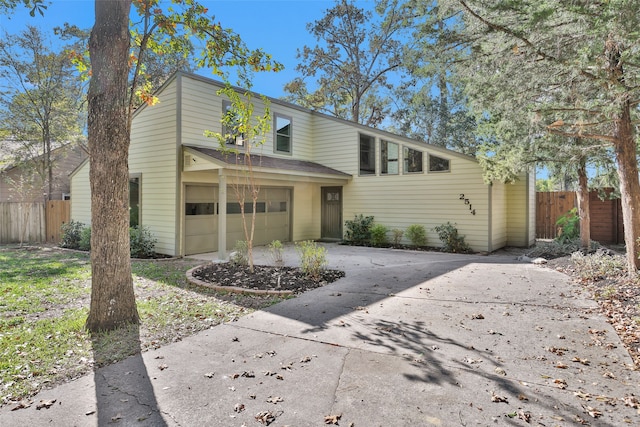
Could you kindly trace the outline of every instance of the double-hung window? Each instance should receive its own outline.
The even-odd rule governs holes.
[[[390,175],[399,173],[399,146],[398,144],[382,140],[380,145],[381,157],[381,169],[380,173],[384,175]]]
[[[373,137],[366,135],[361,134],[359,144],[359,175],[375,175],[376,171],[376,163],[375,140]]]
[[[232,103],[226,100],[223,100],[222,109],[223,118],[222,125],[222,134],[226,141],[226,145],[244,146],[244,135],[238,130],[239,123],[234,113]]]
[[[274,152],[279,153],[292,154],[292,119],[286,116],[275,114],[274,117],[274,127],[275,131],[274,140]]]

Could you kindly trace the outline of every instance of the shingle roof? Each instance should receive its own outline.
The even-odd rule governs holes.
[[[309,173],[336,175],[344,177],[350,177],[351,175],[332,168],[327,167],[318,163],[306,161],[273,157],[259,154],[252,154],[251,157],[253,166],[263,168],[285,170]],[[245,155],[236,155],[232,153],[224,153],[216,149],[184,145],[188,148],[201,153],[230,165],[244,165],[245,159]]]

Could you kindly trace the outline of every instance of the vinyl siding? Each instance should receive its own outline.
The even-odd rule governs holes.
[[[129,152],[129,169],[131,174],[140,174],[141,195],[140,224],[149,228],[154,237],[158,240],[155,249],[158,253],[173,255],[177,254],[176,241],[176,183],[177,178],[176,165],[177,136],[176,121],[176,96],[179,79],[175,79],[158,94],[159,101],[156,105],[144,107],[133,119],[131,138],[132,142]]]
[[[82,165],[72,174],[70,186],[72,195],[71,199],[70,218],[75,221],[88,225],[91,223],[91,194],[89,176],[89,162],[87,161]]]
[[[531,197],[535,198],[535,191],[532,183],[534,180],[530,179],[530,175],[522,175],[519,180],[512,184],[506,184],[508,222],[507,230],[508,236],[507,245],[519,247],[527,247],[535,242],[535,200],[531,200]]]
[[[211,81],[183,75],[182,82],[182,143],[186,145],[192,145],[211,148],[219,145],[217,139],[204,136],[206,130],[222,133],[222,103],[224,98],[216,94],[221,87]],[[253,153],[286,158],[293,158],[309,161],[313,161],[312,140],[312,117],[308,112],[271,101],[269,107],[272,118],[271,129],[265,136],[265,143],[253,149]],[[273,144],[274,132],[273,118],[277,113],[291,118],[292,146],[292,154],[282,153],[275,153]],[[252,99],[254,106],[254,116],[263,115],[265,106],[261,97],[255,95]]]
[[[491,240],[491,246],[490,250],[495,250],[505,246],[507,243],[507,214],[506,193],[505,184],[497,182],[490,187],[491,195],[491,210],[492,214],[491,219],[491,234],[489,237]]]

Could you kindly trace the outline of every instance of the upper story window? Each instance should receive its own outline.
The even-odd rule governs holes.
[[[429,172],[446,172],[450,171],[450,160],[446,159],[432,155],[429,155]]]
[[[376,171],[375,167],[376,163],[375,140],[373,137],[366,135],[361,134],[359,144],[359,175],[375,175]]]
[[[222,134],[226,136],[226,145],[244,146],[244,135],[238,132],[237,128],[239,124],[233,117],[232,105],[231,101],[223,100],[223,106],[222,111],[223,115],[223,119],[228,116],[227,120],[223,121],[222,128]]]
[[[292,119],[289,117],[276,114],[274,117],[275,132],[274,141],[274,151],[278,153],[284,153],[291,154],[292,150]]]
[[[399,174],[399,148],[398,144],[386,141],[381,141],[381,149],[380,147],[381,155],[381,174]]]
[[[423,172],[423,152],[410,148],[406,147],[404,149],[404,173],[419,173]]]

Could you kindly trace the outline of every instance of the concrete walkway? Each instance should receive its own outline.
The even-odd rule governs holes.
[[[11,412],[7,407],[0,409],[0,426],[322,426],[332,422],[341,426],[486,426],[490,425],[599,426],[640,425],[636,396],[640,395],[640,374],[631,370],[631,360],[611,326],[597,312],[595,303],[587,298],[561,273],[517,261],[515,255],[459,255],[329,245],[330,267],[346,270],[346,277],[334,283],[170,345],[128,359],[83,378],[41,393],[34,401],[57,399],[50,409],[28,408]],[[292,247],[288,245],[286,259],[290,265],[298,262]]]

